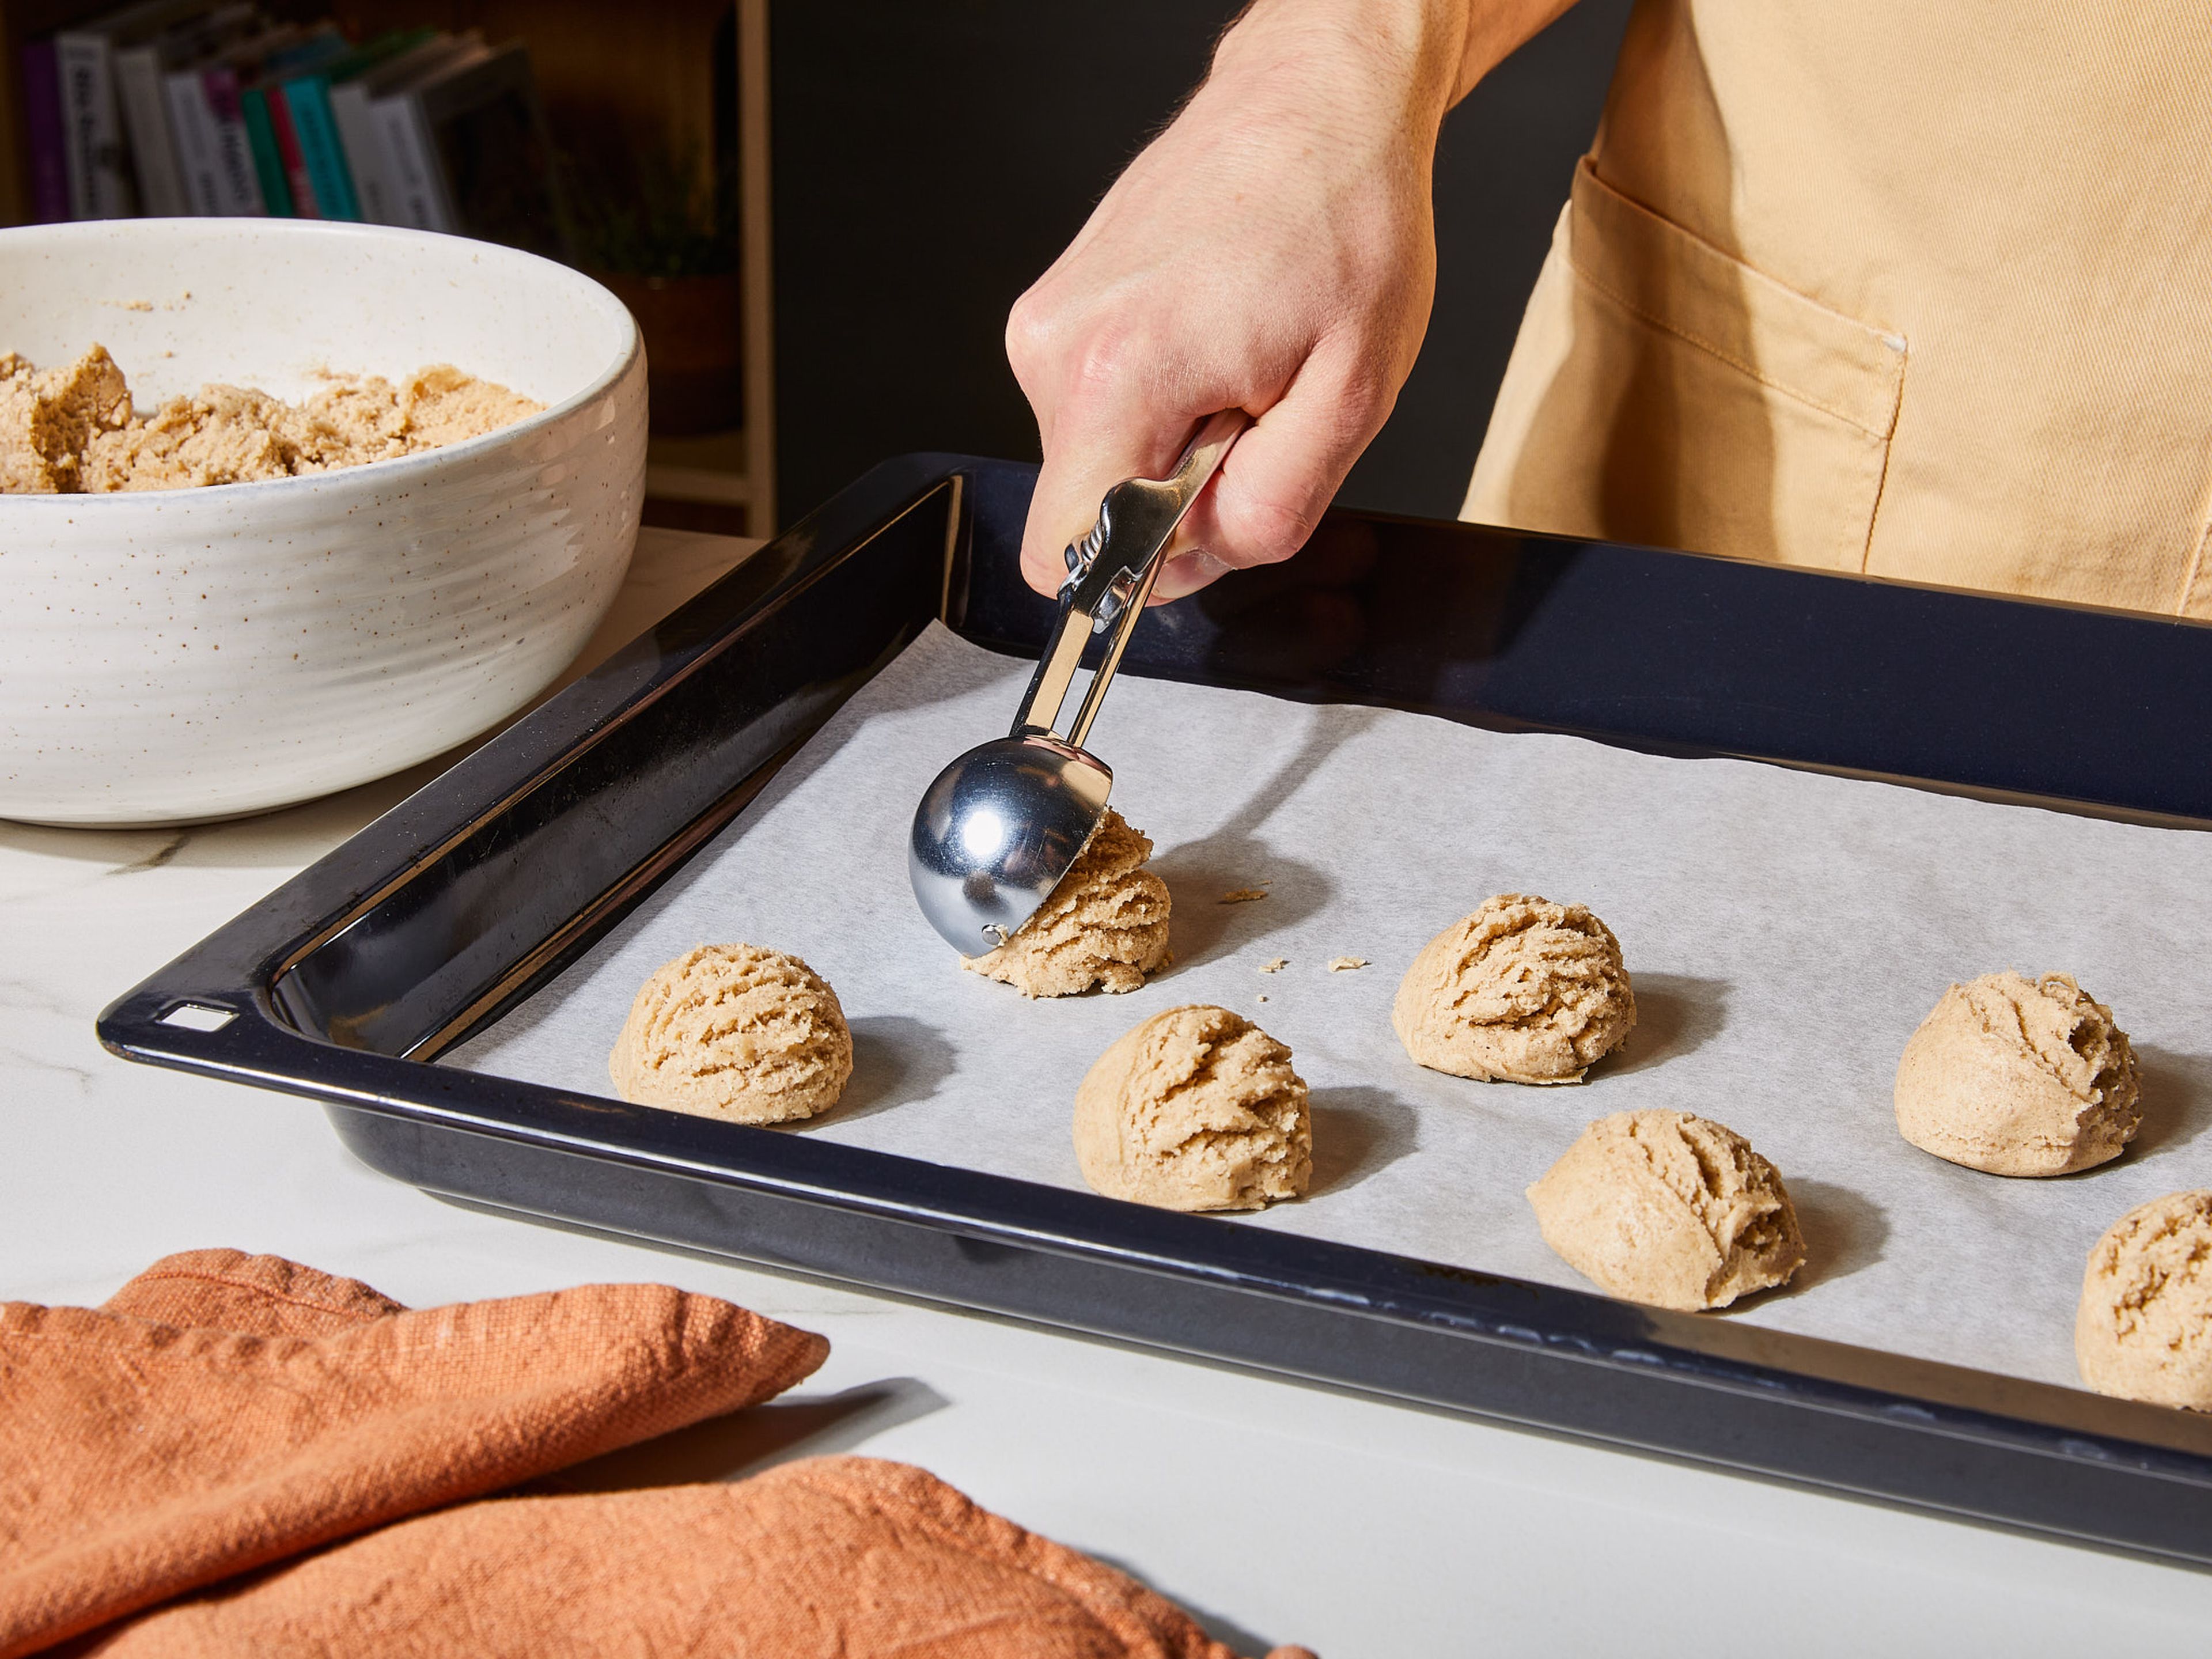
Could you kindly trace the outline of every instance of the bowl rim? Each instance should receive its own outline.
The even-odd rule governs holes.
[[[317,472],[216,485],[191,485],[156,490],[124,490],[58,494],[0,491],[0,512],[84,511],[92,501],[122,503],[206,498],[214,491],[223,502],[289,489],[303,493],[336,480],[369,476],[381,482],[431,470],[544,428],[602,397],[629,371],[642,352],[642,337],[627,306],[605,285],[574,267],[525,249],[447,233],[356,222],[280,218],[169,216],[68,222],[0,227],[0,240],[112,240],[133,235],[137,227],[185,228],[216,238],[245,234],[465,245],[498,257],[545,267],[561,279],[580,286],[588,302],[612,311],[623,330],[623,343],[611,363],[578,392],[523,419],[434,449]]]

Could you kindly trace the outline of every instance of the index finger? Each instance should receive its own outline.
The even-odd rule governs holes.
[[[1066,574],[1065,549],[1087,534],[1096,523],[1103,496],[1115,484],[1132,477],[1163,477],[1173,467],[1197,422],[1137,406],[1122,405],[1064,411],[1046,439],[1044,457],[1025,525],[1022,550],[1022,574],[1032,587],[1048,596],[1055,592]]]

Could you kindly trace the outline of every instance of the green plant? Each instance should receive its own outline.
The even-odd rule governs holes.
[[[695,154],[680,156],[649,145],[628,148],[597,146],[587,155],[563,153],[561,165],[579,261],[588,268],[623,275],[664,278],[725,274],[738,265],[738,210],[733,167],[709,170]]]

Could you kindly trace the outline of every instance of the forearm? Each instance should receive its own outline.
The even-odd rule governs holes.
[[[1408,120],[1432,127],[1494,67],[1570,7],[1574,0],[1255,0],[1225,33],[1216,52],[1212,76],[1253,82],[1285,73],[1295,82],[1316,63],[1340,75],[1355,63],[1397,94]]]

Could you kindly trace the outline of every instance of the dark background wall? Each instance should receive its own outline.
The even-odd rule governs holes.
[[[771,48],[780,517],[788,524],[880,459],[908,450],[934,449],[1035,459],[1036,431],[1002,354],[1003,322],[1011,303],[1069,240],[1113,179],[1202,73],[1213,38],[1237,7],[1224,0],[839,0],[772,8]],[[1486,81],[1446,121],[1437,168],[1439,291],[1427,343],[1391,422],[1348,479],[1346,504],[1441,518],[1455,514],[1521,314],[1578,155],[1589,144],[1628,9],[1628,0],[1584,0]]]

